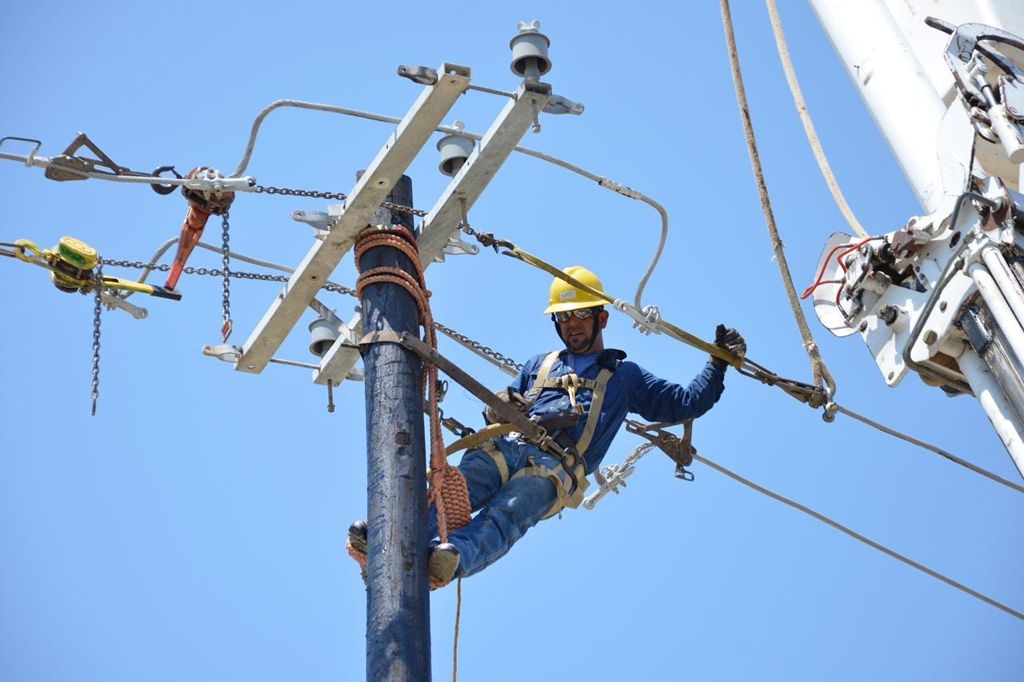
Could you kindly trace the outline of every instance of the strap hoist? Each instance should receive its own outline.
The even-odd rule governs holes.
[[[92,293],[98,283],[106,290],[140,293],[173,300],[180,300],[182,295],[160,286],[108,276],[97,276],[97,268],[101,260],[95,249],[78,239],[65,236],[51,249],[42,249],[30,240],[20,239],[12,243],[0,243],[0,254],[49,270],[51,280],[56,288],[67,293],[79,292],[85,294]]]
[[[498,239],[489,233],[480,233],[463,225],[463,230],[475,237],[484,246],[493,248],[495,252],[521,261],[534,266],[564,281],[578,289],[605,301],[617,310],[630,316],[643,333],[661,333],[707,353],[730,364],[742,375],[755,379],[767,385],[777,387],[792,397],[815,409],[825,408],[823,418],[829,422],[835,412],[827,407],[832,404],[830,391],[822,387],[782,377],[745,357],[736,356],[724,349],[705,341],[662,319],[656,308],[648,307],[642,311],[622,299],[613,298],[589,286],[539,258],[521,249],[510,241]]]

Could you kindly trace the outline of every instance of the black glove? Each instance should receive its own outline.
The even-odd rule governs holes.
[[[719,324],[716,329],[715,340],[715,345],[740,358],[744,356],[747,348],[746,343],[742,335],[735,328],[726,328],[724,324]],[[713,363],[720,367],[727,366],[728,362],[719,358],[712,356]]]

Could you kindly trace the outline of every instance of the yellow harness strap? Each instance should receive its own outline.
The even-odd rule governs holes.
[[[464,449],[469,450],[477,447],[484,443],[500,436],[514,431],[516,427],[509,423],[495,422],[455,441],[446,447],[445,452],[447,456]]]
[[[592,439],[599,419],[604,398],[606,386],[612,374],[611,370],[603,368],[594,382],[596,384],[593,389],[593,396],[585,427],[576,446],[578,454],[582,458]]]
[[[486,452],[490,455],[499,471],[502,486],[506,484],[510,479],[508,466],[504,455],[501,451],[495,444],[494,440],[488,440],[481,445],[480,449]]]
[[[531,464],[515,474],[512,478],[517,478],[525,476],[538,476],[547,478],[555,484],[557,492],[557,500],[541,519],[547,519],[560,513],[566,507],[573,509],[577,508],[582,502],[584,498],[584,493],[588,486],[584,467],[581,459],[575,470],[576,478],[579,482],[573,494],[569,495],[567,491],[572,488],[572,481],[567,471],[560,466],[554,468],[536,464],[531,458]]]

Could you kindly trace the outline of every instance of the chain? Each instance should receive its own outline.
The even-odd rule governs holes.
[[[105,259],[104,263],[112,266],[136,269],[148,269],[161,272],[167,272],[170,268],[170,264],[157,264],[126,260],[110,259]],[[287,283],[291,277],[287,275],[279,275],[229,270],[228,275],[233,278],[272,282]],[[224,270],[213,268],[187,266],[181,271],[185,274],[219,277],[224,277]],[[343,285],[327,282],[321,288],[327,291],[357,297],[356,290]]]
[[[440,323],[435,321],[434,325],[438,330],[467,347],[473,349],[486,357],[499,366],[505,366],[516,369],[518,371],[522,369],[522,365],[516,362],[512,359]]]
[[[222,303],[223,313],[222,336],[223,343],[227,341],[231,333],[233,326],[230,310],[230,277],[231,275],[229,263],[230,259],[229,244],[229,214],[226,210],[222,216]]]
[[[297,196],[324,199],[332,199],[340,201],[345,201],[348,197],[343,193],[335,193],[323,191],[296,189],[276,187],[265,187],[261,185],[256,185],[254,189],[255,193],[265,193],[275,195]]]
[[[92,404],[91,413],[94,417],[96,412],[99,390],[100,350],[101,326],[103,279],[102,271],[103,263],[102,259],[98,259],[96,267],[95,282],[95,298],[93,328],[92,361],[92,379],[91,392]]]
[[[253,192],[275,195],[295,196],[343,201],[347,200],[347,195],[340,192],[334,192],[256,185]],[[395,211],[423,217],[427,215],[426,211],[386,201],[381,204],[383,208]]]

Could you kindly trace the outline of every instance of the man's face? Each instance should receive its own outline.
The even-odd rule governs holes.
[[[607,313],[597,308],[586,308],[555,315],[561,337],[570,351],[577,354],[583,354],[600,350],[601,341],[600,334],[595,334],[596,329],[603,328]],[[581,320],[580,315],[584,316]]]

